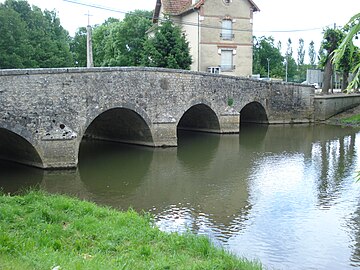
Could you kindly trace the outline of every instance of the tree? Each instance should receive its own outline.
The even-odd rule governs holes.
[[[294,77],[294,81],[301,82],[305,81],[306,79],[306,71],[308,66],[304,64],[305,55],[304,42],[304,41],[301,37],[299,40],[299,45],[297,51],[297,71],[295,76]]]
[[[287,81],[293,81],[297,71],[297,67],[295,59],[294,60],[293,55],[292,42],[290,38],[289,37],[287,44],[287,48],[285,56],[285,67],[287,74],[286,73],[287,79],[286,77]]]
[[[290,38],[289,37],[287,44],[286,54],[286,58],[290,57],[289,58],[293,56],[292,42]]]
[[[1,35],[0,44],[0,68],[22,68],[33,65],[32,64],[29,57],[28,51],[31,49],[28,43],[26,29],[26,24],[22,20],[19,14],[13,10],[0,5],[0,37]]]
[[[144,43],[147,39],[147,31],[152,25],[151,19],[152,15],[151,11],[136,10],[126,14],[123,21],[119,21],[118,19],[110,18],[101,25],[95,27],[93,31],[93,48],[94,62],[95,66],[138,66],[142,64],[142,55]]]
[[[74,62],[74,66],[79,67],[86,67],[87,65],[87,29],[84,27],[80,27],[76,32],[74,37],[70,42],[70,51],[71,51]]]
[[[254,37],[253,60],[253,74],[260,74],[261,77],[267,77],[268,69],[269,66],[269,73],[270,77],[277,78],[284,78],[285,70],[283,66],[284,58],[281,54],[279,47],[275,47],[273,37],[267,37],[263,36],[259,38]]]
[[[155,33],[154,37],[147,39],[144,45],[144,51],[142,55],[142,64],[146,66],[155,67],[163,67],[177,69],[189,69],[192,62],[190,53],[189,44],[186,40],[185,35],[182,33],[180,28],[177,26],[175,26],[169,19],[162,22],[162,24],[155,29]]]
[[[9,50],[7,42],[13,42],[10,50],[14,51],[9,55],[2,56],[3,59],[11,57],[17,60],[12,63],[14,68],[49,67],[57,67],[72,66],[73,64],[69,46],[69,36],[67,31],[60,25],[60,21],[55,11],[44,10],[44,14],[39,7],[34,6],[31,8],[27,1],[15,0],[7,0],[2,4],[0,4],[0,8],[4,24],[0,27],[4,36],[12,37],[18,41],[13,43],[14,39],[0,43],[0,51]],[[9,16],[5,15],[6,11],[14,17],[13,22],[9,21]],[[1,67],[5,67],[1,63]]]
[[[299,40],[299,45],[297,53],[297,62],[298,66],[304,65],[305,52],[304,45],[304,41],[301,37]]]
[[[323,87],[322,90],[326,93],[328,93],[330,88],[331,88],[331,80],[333,72],[332,54],[334,51],[339,45],[342,40],[344,35],[342,31],[338,29],[327,28],[324,32],[323,40],[321,44],[320,54],[321,58],[320,61],[320,65],[324,67]],[[332,88],[331,91],[333,90]]]
[[[313,67],[315,66],[316,60],[316,53],[314,43],[312,40],[309,44],[308,54],[309,56],[310,65]]]
[[[106,54],[110,54],[108,52],[113,46],[107,42],[111,29],[115,24],[119,23],[118,19],[111,18],[107,19],[104,23],[100,25],[95,27],[93,30],[93,48],[94,66],[105,66],[104,60]],[[110,53],[111,55],[111,50]]]
[[[150,11],[145,11],[137,10],[126,15],[123,21],[117,23],[111,24],[111,27],[105,43],[105,47],[107,51],[105,55],[103,64],[107,66],[139,66],[141,63],[142,57],[141,57],[143,49],[144,43],[147,39],[146,31],[150,28],[152,24],[151,20],[152,14]]]
[[[353,42],[352,42],[354,38],[357,38],[357,36],[360,32],[360,12],[352,17],[349,21],[347,25],[348,29],[348,32],[341,43],[335,51],[333,58],[334,63],[339,64],[341,63],[344,56],[349,53],[354,55],[353,61],[354,65],[351,71],[354,73],[354,77],[352,81],[348,86],[347,89],[358,89],[360,86],[360,64],[359,49],[354,46]]]

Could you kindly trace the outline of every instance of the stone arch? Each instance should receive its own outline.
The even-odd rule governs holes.
[[[30,136],[25,136],[21,133],[28,133],[24,130],[21,132],[17,132],[3,126],[0,126],[0,159],[2,159],[27,165],[33,166],[35,167],[44,168],[43,162],[41,157],[38,151],[29,137]]]
[[[135,144],[153,146],[153,139],[150,127],[150,120],[143,111],[136,110],[134,106],[125,105],[121,106],[115,107],[95,113],[88,120],[84,132],[83,137],[86,137],[94,139],[112,141]]]
[[[197,103],[196,102],[192,102],[190,107],[185,111],[180,119],[177,124],[177,130],[189,130],[203,132],[207,132],[220,133],[220,126],[219,119],[217,115],[207,102],[201,101]]]
[[[255,101],[249,103],[242,108],[240,112],[240,124],[249,123],[263,124],[267,124],[269,123],[266,110],[265,109],[261,103]]]

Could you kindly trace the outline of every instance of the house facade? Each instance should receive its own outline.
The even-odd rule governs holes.
[[[153,23],[161,23],[165,16],[169,16],[173,22],[179,25],[184,32],[189,43],[193,62],[190,70],[216,73],[221,72],[222,74],[238,76],[251,76],[252,72],[253,36],[253,13],[260,10],[253,1],[249,0],[156,0],[156,5],[153,17]]]

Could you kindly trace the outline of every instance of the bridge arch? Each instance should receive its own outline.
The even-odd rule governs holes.
[[[261,103],[255,101],[249,103],[242,108],[240,112],[240,124],[249,123],[263,124],[267,124],[269,123],[267,113],[264,107]]]
[[[44,168],[42,159],[38,151],[35,147],[30,141],[23,136],[14,131],[12,131],[5,127],[0,127],[0,159],[11,161],[40,168]]]
[[[154,144],[152,134],[150,127],[150,121],[144,112],[137,110],[132,106],[121,106],[108,109],[98,113],[99,114],[94,113],[95,116],[88,118],[92,119],[88,121],[83,136],[94,139],[112,141],[135,144],[153,146]]]
[[[209,105],[204,102],[199,102],[201,103],[194,104],[188,109],[184,113],[178,122],[177,127],[178,130],[188,130],[204,132],[211,132],[220,133],[220,125],[219,120],[217,115],[214,111]]]

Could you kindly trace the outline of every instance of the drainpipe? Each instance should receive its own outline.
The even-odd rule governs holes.
[[[200,22],[200,9],[197,10],[198,17],[198,21],[197,25],[198,29],[198,53],[197,51],[198,55],[198,58],[197,71],[200,71],[200,24],[199,26]]]

